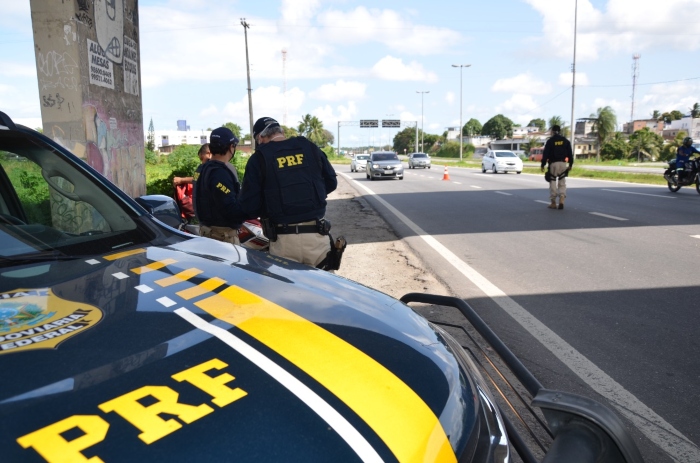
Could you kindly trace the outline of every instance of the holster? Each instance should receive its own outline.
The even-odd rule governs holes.
[[[275,224],[269,218],[265,218],[260,220],[264,235],[272,242],[277,241],[277,233]]]
[[[339,236],[335,241],[329,233],[328,233],[330,244],[330,249],[326,257],[317,267],[323,270],[337,270],[340,268],[342,257],[347,245],[347,241],[343,236]]]

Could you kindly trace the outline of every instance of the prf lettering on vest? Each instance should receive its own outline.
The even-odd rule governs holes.
[[[561,146],[565,143],[562,141],[555,141],[554,144],[556,146]]]
[[[218,183],[216,187],[224,193],[226,194],[230,193],[231,190],[221,183]]]
[[[178,401],[179,393],[171,387],[162,385],[147,385],[98,405],[104,415],[73,415],[18,438],[17,442],[24,448],[32,448],[48,462],[99,462],[110,461],[97,456],[87,457],[81,452],[92,446],[109,438],[108,432],[111,425],[106,418],[111,418],[117,415],[140,431],[138,437],[144,444],[148,445],[212,413],[218,408],[222,408],[246,396],[247,392],[237,387],[229,386],[236,377],[224,372],[217,374],[214,370],[222,370],[229,365],[218,359],[213,359],[172,375],[172,379],[179,383],[186,383],[202,391],[211,397],[213,406],[206,403],[189,404]],[[77,431],[82,434],[76,438],[68,438],[65,433]],[[141,400],[148,399],[148,406]]]
[[[280,157],[277,158],[278,163],[278,167],[281,169],[287,167],[299,165],[303,164],[303,160],[304,154],[298,154],[294,155]]]

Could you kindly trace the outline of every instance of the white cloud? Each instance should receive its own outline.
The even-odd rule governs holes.
[[[540,106],[536,103],[531,95],[523,94],[514,94],[512,97],[496,107],[496,113],[506,113],[511,114],[528,112],[533,111]]]
[[[551,91],[551,86],[550,84],[538,79],[531,73],[528,72],[520,74],[515,77],[500,79],[495,82],[491,89],[494,92],[499,92],[534,95],[540,95],[549,94]]]
[[[326,39],[335,43],[346,44],[356,44],[378,42],[396,51],[421,55],[428,55],[443,52],[458,46],[463,42],[462,36],[458,32],[442,27],[429,27],[416,25],[395,11],[387,9],[367,9],[363,5],[348,12],[333,10],[320,13],[317,20],[324,26],[323,35]],[[348,33],[348,25],[362,24],[362,28],[352,27],[352,33]]]
[[[253,109],[254,119],[267,116],[276,118],[280,123],[284,124],[285,104],[284,95],[281,88],[276,86],[260,87],[252,92]],[[214,112],[217,107],[212,104],[204,111],[212,110],[212,114],[222,119],[236,123],[242,127],[247,134],[249,125],[249,110],[247,94],[237,101],[232,101],[225,104],[222,110]],[[300,117],[298,113],[303,104],[305,97],[304,92],[296,87],[287,91],[287,101],[286,105],[287,117],[287,126],[295,126]]]
[[[558,84],[564,86],[572,86],[572,73],[570,72],[568,73],[560,73],[558,80]],[[576,86],[586,86],[590,84],[588,77],[586,73],[576,72]]]
[[[422,65],[414,61],[405,65],[401,59],[390,56],[386,56],[374,65],[372,69],[372,74],[376,77],[384,80],[397,81],[410,81],[437,82],[438,79],[435,73],[425,70]]]
[[[450,105],[452,105],[454,103],[455,99],[455,93],[454,93],[450,91],[445,94],[445,101]]]
[[[700,18],[700,3],[696,0],[668,0],[664,2],[657,2],[650,0],[608,0],[604,11],[594,7],[590,0],[578,1],[577,35],[577,62],[597,60],[601,54],[620,52],[635,53],[651,48],[662,49],[671,49],[691,51],[700,48],[700,35],[679,33],[679,13],[684,18]],[[543,53],[561,58],[572,59],[574,35],[574,5],[565,1],[565,8],[560,0],[524,0],[543,16],[543,35],[538,46]]]
[[[365,98],[366,84],[354,81],[345,81],[341,79],[333,84],[325,84],[313,91],[309,92],[309,96],[316,99],[330,101],[352,100]]]
[[[37,74],[37,71],[35,66],[19,64],[15,63],[7,62],[2,62],[0,65],[0,75],[9,77],[30,78],[36,78]]]

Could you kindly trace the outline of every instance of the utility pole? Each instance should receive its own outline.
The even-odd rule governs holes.
[[[457,65],[453,64],[452,67],[460,67],[460,125],[459,129],[460,147],[460,162],[462,161],[463,155],[463,136],[462,129],[463,131],[462,118],[462,104],[463,106],[462,99],[462,69],[465,67],[470,67],[472,64],[461,64]]]
[[[630,126],[629,131],[630,135],[634,133],[634,111],[635,99],[636,85],[639,74],[639,64],[640,54],[633,54],[632,77],[631,114],[630,122]],[[638,148],[637,153],[638,162],[640,162],[640,152]]]
[[[573,57],[572,70],[572,96],[571,111],[570,134],[570,141],[572,148],[572,154],[575,158],[576,145],[575,147],[575,133],[576,123],[574,118],[575,96],[576,68],[576,51],[577,29],[577,0],[576,0],[575,5],[574,35]],[[599,147],[597,155],[597,162],[599,161],[600,149]]]
[[[255,151],[255,140],[253,136],[253,124],[252,93],[250,78],[249,56],[248,53],[247,30],[250,26],[246,21],[245,18],[241,18],[241,24],[244,28],[245,44],[246,54],[246,58],[247,78],[249,106],[249,120],[251,140],[251,152]]]
[[[425,93],[429,93],[429,91],[416,91],[416,93],[420,93],[421,95],[421,152],[425,151],[424,150],[423,140],[424,140],[423,119],[423,97]]]

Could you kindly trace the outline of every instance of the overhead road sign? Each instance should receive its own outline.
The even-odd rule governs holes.
[[[360,127],[363,128],[377,128],[378,126],[378,120],[360,120]]]
[[[399,120],[382,120],[382,127],[400,127],[401,125],[401,121]]]

